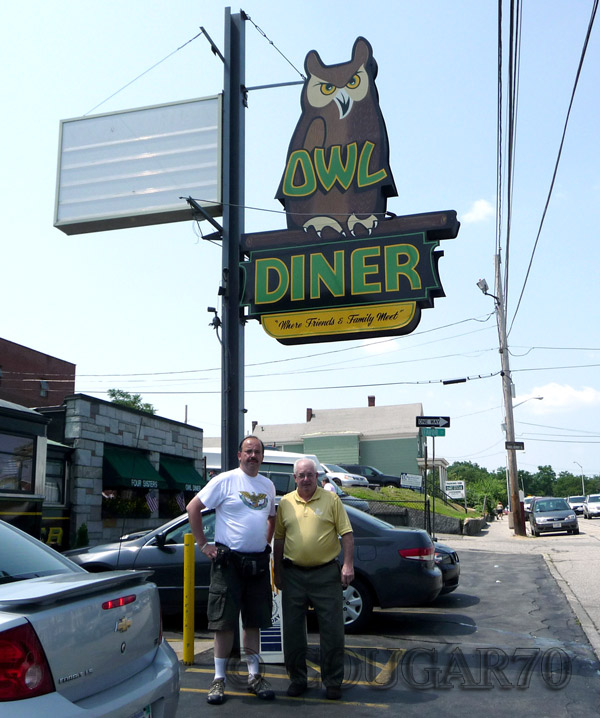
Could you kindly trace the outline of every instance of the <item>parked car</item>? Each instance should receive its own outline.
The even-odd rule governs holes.
[[[526,516],[530,513],[532,501],[537,497],[533,496],[529,496],[524,499],[523,505],[524,509],[524,512]]]
[[[359,487],[368,488],[369,484],[368,480],[363,476],[357,473],[352,473],[338,465],[329,463],[325,464],[321,463],[326,473],[326,475],[341,487]]]
[[[155,585],[148,582],[149,571],[111,571],[100,574],[91,574],[47,546],[11,525],[0,520],[0,707],[0,714],[12,718],[29,718],[33,716],[144,716],[157,715],[173,718],[177,709],[179,693],[179,664],[176,654],[162,637],[159,596]]]
[[[370,485],[379,486],[392,486],[400,488],[401,486],[401,477],[385,474],[378,469],[369,465],[347,464],[341,464],[342,468],[347,471],[355,472],[365,477]]]
[[[460,574],[460,566],[459,557],[456,551],[444,544],[438,543],[437,540],[434,544],[435,548],[435,563],[442,570],[443,586],[440,595],[444,595],[453,591],[458,587]]]
[[[532,536],[538,536],[543,532],[567,531],[570,534],[579,534],[578,520],[575,513],[564,498],[548,497],[536,497],[532,502],[529,517]]]
[[[261,471],[261,474],[271,479],[275,486],[277,495],[283,495],[295,490],[296,486],[293,474],[289,473],[269,471]],[[364,511],[369,511],[369,505],[367,501],[351,496],[342,490],[338,484],[332,481],[331,484],[343,503]],[[321,474],[318,478],[319,485],[321,482]]]
[[[435,562],[433,541],[423,529],[398,528],[348,505],[347,512],[353,527],[355,548],[355,581],[344,591],[344,607],[346,630],[351,633],[362,630],[369,620],[374,606],[385,608],[408,606],[422,606],[434,600],[443,588],[442,572]],[[103,571],[119,568],[150,569],[154,571],[153,579],[159,587],[164,613],[180,613],[183,602],[183,565],[184,537],[190,530],[187,513],[158,528],[143,535],[135,534],[121,542],[68,551],[69,558],[91,571]],[[200,552],[195,551],[195,602],[197,611],[206,612],[210,571],[210,560]],[[215,514],[213,510],[205,510],[203,514],[203,526],[208,541],[214,541]]]
[[[570,507],[574,510],[576,514],[583,514],[583,508],[586,498],[585,496],[567,496],[566,500]]]
[[[585,519],[591,519],[600,516],[600,494],[592,494],[587,496],[585,502],[583,506],[583,515]]]
[[[341,487],[332,480],[331,484],[345,506],[352,506],[352,507],[365,512],[369,512],[369,503],[365,500],[350,495],[343,491]],[[320,485],[320,479],[318,479],[319,483]]]

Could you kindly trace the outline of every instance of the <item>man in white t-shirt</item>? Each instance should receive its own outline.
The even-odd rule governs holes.
[[[271,481],[258,473],[264,454],[264,446],[258,437],[248,436],[242,441],[238,452],[239,468],[216,475],[190,502],[187,507],[191,527],[199,550],[211,559],[211,579],[207,612],[209,629],[214,630],[215,676],[208,693],[207,702],[211,704],[223,704],[227,665],[241,611],[243,630],[243,645],[249,672],[248,691],[263,699],[274,699],[274,693],[269,684],[259,673],[259,631],[272,626],[272,591],[270,579],[270,545],[275,525],[275,488]],[[215,544],[209,544],[203,531],[202,512],[204,508],[215,509]]]

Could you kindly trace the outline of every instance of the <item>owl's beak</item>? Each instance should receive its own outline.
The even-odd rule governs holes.
[[[350,113],[353,102],[352,98],[348,95],[345,89],[340,89],[335,96],[335,100],[338,105],[339,110],[340,114],[340,119],[344,118]]]

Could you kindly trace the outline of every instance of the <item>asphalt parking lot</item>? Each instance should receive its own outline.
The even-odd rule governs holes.
[[[196,634],[195,664],[182,667],[182,686],[178,718],[190,718],[206,710],[228,715],[257,715],[272,711],[276,715],[289,710],[301,716],[325,706],[331,715],[370,715],[375,710],[408,716],[454,716],[467,710],[497,714],[511,712],[539,717],[600,715],[600,664],[592,644],[576,612],[576,606],[563,589],[570,588],[555,567],[580,563],[580,551],[597,551],[600,534],[600,523],[581,522],[581,536],[548,536],[541,539],[517,539],[508,531],[507,522],[500,522],[478,537],[439,537],[459,551],[461,562],[461,582],[457,591],[424,608],[377,611],[367,634],[347,636],[345,682],[342,702],[326,701],[320,685],[318,663],[318,634],[309,633],[311,674],[308,692],[295,700],[286,696],[288,682],[283,665],[267,664],[264,672],[278,695],[273,703],[261,701],[245,692],[245,667],[233,662],[228,677],[227,700],[222,706],[207,706],[205,697],[214,672],[211,635],[200,627]],[[167,636],[177,648],[182,637],[176,630],[167,630]]]

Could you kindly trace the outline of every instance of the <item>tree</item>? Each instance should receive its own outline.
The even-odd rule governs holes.
[[[556,474],[550,465],[545,465],[543,466],[538,466],[538,471],[533,476],[533,494],[537,496],[555,496],[554,489],[556,481]]]
[[[142,402],[142,398],[140,394],[132,394],[119,389],[110,389],[106,392],[110,398],[112,403],[118,404],[124,406],[152,414],[155,414],[156,410],[151,404]]]
[[[506,480],[505,469],[490,472],[473,462],[454,462],[447,470],[448,480],[461,480],[465,481],[467,504],[478,509],[488,511],[495,506],[499,501],[506,505],[507,501]]]

